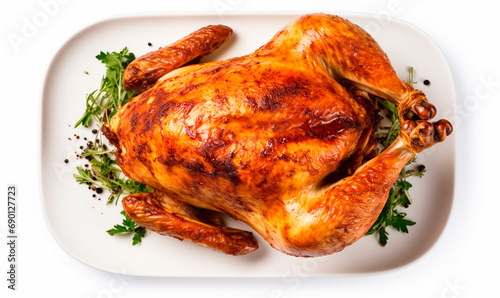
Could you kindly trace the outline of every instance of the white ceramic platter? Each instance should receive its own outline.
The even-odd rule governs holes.
[[[250,53],[269,40],[278,31],[299,14],[266,14],[261,15],[164,15],[121,17],[98,22],[83,29],[68,40],[55,55],[46,75],[41,104],[40,165],[42,203],[47,225],[56,240],[66,252],[83,263],[96,268],[117,273],[144,276],[205,277],[281,277],[302,272],[312,276],[324,276],[375,273],[399,268],[416,260],[427,252],[435,244],[446,225],[453,199],[455,160],[455,141],[453,135],[446,141],[419,156],[419,161],[427,166],[427,174],[410,190],[415,201],[407,211],[409,218],[417,222],[406,235],[392,231],[387,247],[381,247],[374,236],[365,237],[342,252],[330,256],[312,259],[290,257],[274,250],[259,237],[260,250],[245,256],[235,257],[222,254],[184,241],[149,233],[140,245],[132,246],[130,237],[110,236],[104,231],[121,222],[121,205],[105,206],[106,195],[98,201],[84,185],[77,184],[73,177],[78,160],[75,156],[79,146],[85,144],[83,136],[92,136],[89,130],[72,128],[84,111],[86,94],[98,88],[105,68],[95,57],[100,51],[119,51],[125,46],[137,56],[166,45],[205,25],[221,23],[232,27],[235,33],[230,42],[204,60],[218,60]],[[455,119],[455,93],[452,77],[445,58],[435,43],[418,29],[407,23],[385,16],[350,14],[341,15],[368,30],[385,50],[401,78],[407,79],[409,65],[415,68],[416,88],[423,90],[438,109],[437,118]],[[229,222],[233,226],[250,229],[241,223]],[[424,85],[422,80],[429,80],[431,85]],[[75,134],[81,137],[76,141]]]

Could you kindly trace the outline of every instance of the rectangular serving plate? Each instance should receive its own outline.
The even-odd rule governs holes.
[[[132,246],[130,236],[111,236],[105,231],[122,221],[120,205],[106,205],[106,196],[92,197],[92,192],[74,180],[75,166],[81,162],[76,156],[79,146],[85,146],[84,137],[94,139],[89,129],[72,128],[85,109],[85,95],[98,88],[105,68],[95,57],[101,51],[119,51],[125,47],[138,56],[166,45],[208,24],[226,24],[235,31],[230,41],[203,61],[213,61],[248,54],[267,42],[276,32],[301,14],[251,14],[247,15],[153,15],[118,17],[97,22],[74,34],[55,55],[47,71],[42,96],[40,142],[40,180],[42,191],[41,201],[47,225],[55,239],[66,252],[84,264],[109,272],[140,276],[171,277],[281,277],[295,274],[297,267],[307,271],[308,276],[331,276],[376,273],[400,268],[417,260],[435,244],[445,227],[453,201],[455,158],[454,134],[445,142],[419,155],[418,160],[426,165],[427,173],[411,190],[413,205],[407,210],[408,218],[417,222],[408,235],[392,231],[387,247],[381,247],[374,236],[365,237],[343,251],[330,256],[305,259],[288,256],[274,250],[257,234],[260,249],[246,256],[233,257],[184,241],[151,233],[147,234],[140,245]],[[437,118],[447,117],[455,119],[455,91],[452,76],[446,60],[439,48],[427,35],[414,26],[400,20],[368,14],[345,14],[339,14],[369,31],[388,55],[399,76],[406,80],[409,66],[415,67],[415,88],[423,90],[438,110]],[[230,226],[250,230],[244,223],[228,220]],[[422,80],[429,80],[431,85],[424,85]]]

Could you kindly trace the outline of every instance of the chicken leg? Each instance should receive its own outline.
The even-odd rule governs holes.
[[[170,198],[165,194],[158,192],[148,193],[133,194],[126,197],[121,201],[125,212],[129,215],[132,220],[143,227],[160,234],[174,237],[181,240],[185,240],[223,252],[227,254],[236,255],[243,255],[251,252],[257,249],[258,245],[252,233],[231,228],[225,227],[224,223],[217,212],[200,209]]]
[[[301,193],[299,197],[290,197],[283,201],[288,205],[283,209],[288,211],[299,206],[303,212],[292,212],[276,213],[265,221],[265,226],[256,225],[252,227],[261,234],[266,235],[273,240],[268,240],[274,248],[293,256],[312,257],[327,255],[340,251],[360,238],[371,228],[384,206],[389,195],[389,191],[398,177],[401,170],[412,157],[418,152],[440,142],[441,136],[451,133],[446,125],[433,125],[428,122],[422,122],[409,133],[413,138],[411,143],[406,142],[408,132],[402,130],[395,142],[380,154],[364,164],[352,175],[341,180],[323,189],[311,189]]]

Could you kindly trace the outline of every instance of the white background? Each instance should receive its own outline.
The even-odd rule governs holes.
[[[2,94],[0,113],[1,140],[0,153],[0,194],[2,201],[0,211],[0,297],[33,297],[49,293],[53,297],[192,297],[201,295],[207,297],[337,297],[500,297],[498,282],[500,261],[497,214],[500,207],[500,196],[498,192],[500,161],[494,154],[498,151],[498,139],[494,129],[500,106],[500,40],[498,36],[500,17],[494,1],[411,1],[395,0],[373,1],[278,1],[222,0],[190,1],[102,1],[52,0],[30,1],[4,0],[0,3],[0,47],[2,56],[0,80]],[[156,12],[175,13],[192,11],[204,12],[213,14],[268,11],[341,12],[361,12],[380,13],[405,20],[420,28],[436,41],[448,59],[456,85],[458,115],[456,120],[457,156],[455,199],[448,225],[439,241],[426,255],[410,265],[395,271],[376,275],[323,278],[308,278],[305,273],[294,278],[254,279],[146,278],[120,276],[96,270],[80,263],[64,252],[54,240],[46,227],[40,205],[38,174],[38,142],[40,98],[43,79],[49,62],[59,47],[72,35],[87,25],[110,16]],[[18,291],[7,290],[6,202],[6,186],[12,183],[19,187],[18,210]],[[33,22],[38,17],[38,26],[20,43],[13,43],[9,36],[23,36],[22,27],[27,22]]]

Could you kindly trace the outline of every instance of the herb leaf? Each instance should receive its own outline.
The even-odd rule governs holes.
[[[124,90],[123,85],[123,74],[127,66],[136,58],[126,47],[119,52],[101,52],[95,57],[106,66],[106,71],[104,76],[101,81],[100,89],[94,91],[87,95],[86,102],[86,109],[80,120],[75,124],[75,128],[81,125],[85,127],[89,127],[93,118],[98,128],[116,113],[120,107],[129,101],[137,93]],[[77,167],[78,174],[73,174],[77,182],[91,185],[95,188],[109,189],[110,193],[106,204],[117,203],[122,194],[129,194],[149,191],[145,185],[124,177],[119,167],[114,154],[114,150],[110,149],[103,143],[100,130],[98,132],[92,145],[87,147],[81,156],[89,160],[92,166],[90,169],[84,169]]]
[[[80,156],[88,160],[91,166],[88,170],[77,165],[77,172],[73,176],[78,183],[87,184],[91,188],[99,191],[108,190],[109,194],[106,204],[117,203],[122,195],[146,192],[150,191],[145,185],[125,177],[116,160],[113,148],[109,148],[103,142],[100,130],[101,125],[115,115],[120,108],[135,96],[136,92],[124,90],[123,85],[123,74],[127,66],[135,59],[135,55],[126,48],[119,52],[101,52],[95,57],[105,65],[106,71],[101,81],[100,88],[88,94],[86,98],[86,106],[83,115],[75,124],[75,128],[81,125],[88,128],[92,125],[98,126],[95,130],[96,137],[94,141],[88,143],[87,147]],[[108,230],[109,234],[133,233],[133,245],[140,243],[145,234],[146,229],[139,226],[134,222],[122,211],[125,218],[120,225],[115,225],[113,229]]]
[[[399,210],[401,207],[406,208],[413,203],[408,190],[413,186],[406,178],[413,176],[422,177],[426,169],[422,164],[415,169],[409,169],[410,165],[416,162],[415,156],[407,163],[400,173],[398,178],[391,188],[388,199],[381,213],[371,228],[365,235],[378,234],[379,242],[383,247],[387,244],[389,234],[387,228],[391,227],[400,232],[409,233],[408,227],[417,224],[406,218],[407,214]],[[378,102],[383,109],[385,109],[388,114],[387,118],[391,121],[391,127],[381,127],[376,135],[380,145],[385,149],[395,141],[399,133],[400,125],[398,115],[397,106],[386,100],[379,98]],[[413,76],[413,68],[410,67],[409,79],[410,85],[414,85]]]
[[[116,52],[101,52],[95,57],[106,65],[106,75],[102,78],[100,88],[87,95],[85,112],[75,125],[75,128],[81,125],[88,128],[93,118],[99,126],[109,118],[113,116],[123,104],[127,103],[132,97],[136,95],[136,91],[128,91],[123,89],[123,74],[125,69],[135,58],[134,53],[129,53],[126,47],[118,53]]]
[[[99,188],[108,190],[110,194],[107,200],[107,204],[118,203],[119,199],[122,195],[145,192],[149,191],[146,185],[135,181],[124,176],[118,165],[114,155],[114,151],[110,151],[105,145],[98,145],[102,142],[94,142],[93,145],[87,148],[81,156],[85,157],[90,163],[92,165],[90,169],[84,169],[80,166],[77,166],[77,173],[73,174],[76,181],[81,184],[86,184],[94,188]]]
[[[119,212],[125,217],[122,221],[122,225],[114,225],[114,228],[107,231],[108,233],[112,235],[124,233],[133,233],[133,245],[138,245],[136,244],[141,243],[142,239],[145,235],[146,231],[146,229],[138,225],[133,221],[130,218],[124,211]]]

